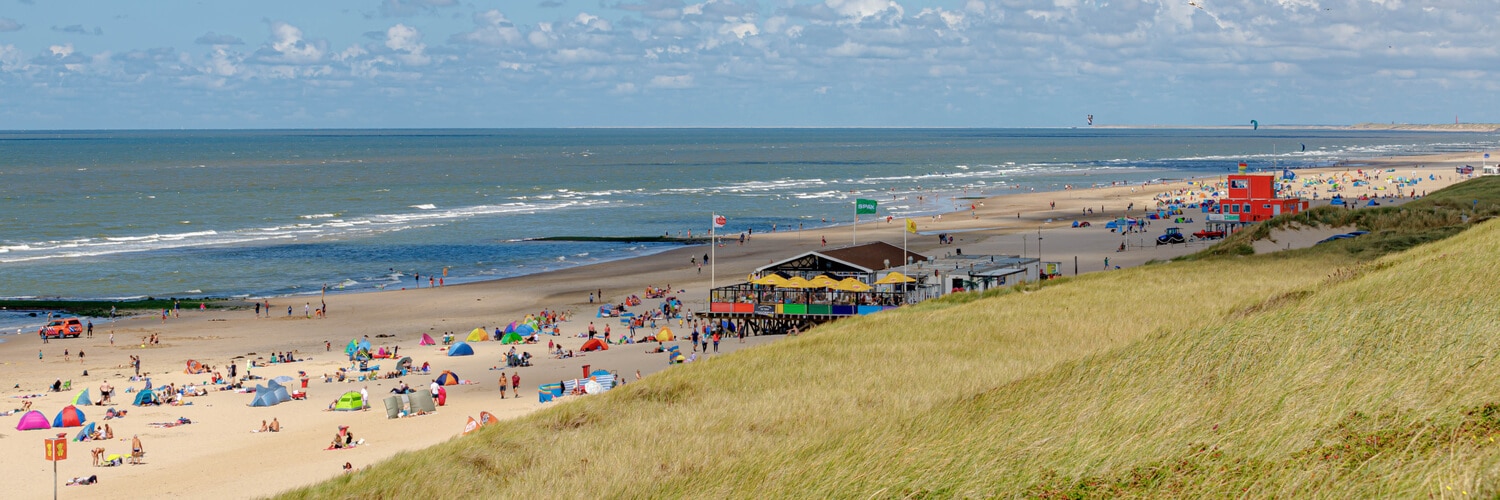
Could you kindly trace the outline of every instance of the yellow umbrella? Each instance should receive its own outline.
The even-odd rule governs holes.
[[[820,275],[808,281],[814,284],[820,286],[829,288],[833,287],[839,282],[825,275]]]
[[[844,291],[863,292],[871,290],[873,287],[860,281],[857,279],[850,277],[837,283],[836,289]]]
[[[753,284],[762,285],[779,286],[777,287],[787,286],[788,281],[777,274],[772,274],[752,281]]]
[[[785,287],[796,288],[816,288],[818,286],[799,276],[796,276],[786,281]]]
[[[915,282],[916,280],[897,271],[893,271],[874,283],[877,284],[885,284],[908,283]]]

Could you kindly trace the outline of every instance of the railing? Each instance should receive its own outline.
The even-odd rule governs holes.
[[[898,307],[919,301],[918,291],[878,291],[854,292],[815,288],[811,289],[776,288],[750,284],[740,284],[713,289],[710,293],[710,312],[767,315],[823,315],[848,316],[868,314]]]

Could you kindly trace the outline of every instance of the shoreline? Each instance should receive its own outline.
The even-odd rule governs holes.
[[[311,383],[308,399],[266,408],[246,408],[249,395],[216,390],[181,407],[133,407],[118,394],[115,407],[131,411],[127,419],[111,420],[118,438],[140,434],[148,450],[147,465],[96,469],[77,457],[94,445],[119,454],[121,442],[75,443],[75,459],[58,464],[63,477],[99,474],[101,485],[70,491],[72,497],[101,498],[125,491],[146,497],[191,492],[196,496],[239,497],[261,495],[336,477],[345,461],[361,467],[403,451],[423,448],[459,435],[467,418],[487,410],[505,422],[548,406],[536,401],[536,385],[579,376],[584,365],[616,371],[628,379],[671,368],[641,345],[624,345],[574,358],[552,359],[544,353],[548,340],[576,350],[585,340],[576,336],[593,323],[623,336],[626,330],[619,321],[592,317],[600,302],[589,300],[597,291],[614,304],[651,286],[672,289],[688,311],[704,311],[709,285],[737,282],[757,267],[807,251],[846,245],[852,237],[852,224],[796,231],[756,232],[744,245],[721,239],[713,264],[700,270],[688,261],[709,251],[701,246],[683,246],[648,255],[526,275],[430,288],[349,292],[329,295],[327,318],[305,318],[312,296],[271,297],[269,318],[246,309],[184,310],[180,318],[129,317],[96,327],[95,337],[41,342],[25,336],[0,344],[0,360],[16,387],[0,387],[7,409],[20,406],[22,394],[44,394],[32,400],[49,418],[82,388],[96,388],[105,380],[122,389],[143,384],[128,381],[130,356],[140,356],[155,385],[201,383],[206,376],[183,374],[184,363],[191,359],[219,368],[276,352],[296,351],[302,362],[253,368],[253,373],[268,378],[305,371],[315,377],[349,365],[340,348],[352,338],[368,337],[375,346],[397,346],[402,354],[477,383],[449,387],[449,404],[431,416],[386,420],[378,402],[399,379],[419,388],[434,374],[356,383]],[[1101,270],[1103,258],[1112,266],[1130,267],[1200,251],[1204,245],[1143,246],[1116,253],[1118,243],[1138,236],[1110,233],[1101,222],[1125,215],[1129,203],[1147,207],[1157,194],[1187,189],[1200,179],[1050,191],[1010,191],[976,200],[976,209],[913,217],[920,233],[908,240],[910,251],[931,255],[946,253],[1042,255],[1046,261],[1061,261],[1064,275]],[[448,357],[432,346],[417,345],[421,334],[464,333],[479,327],[488,331],[544,309],[573,312],[561,335],[516,348],[534,354],[536,366],[521,369],[523,398],[498,399],[495,365],[508,347],[495,342],[474,343],[475,356]],[[1,442],[0,466],[29,478],[14,485],[18,497],[44,496],[48,465],[33,452],[37,438],[52,434],[13,431],[16,416],[0,417]],[[1376,160],[1382,169],[1428,164],[1420,170],[1438,175],[1479,152]],[[906,218],[860,222],[859,241],[902,242]],[[322,407],[345,391],[368,387],[376,411],[327,413]],[[349,426],[370,444],[346,451],[323,451],[322,446],[341,424]],[[775,342],[779,335],[724,342],[725,352]],[[250,433],[260,420],[278,419],[286,429],[278,434]],[[146,424],[189,417],[195,424],[162,430]],[[1298,171],[1310,175],[1336,175],[1356,168],[1329,167]],[[72,392],[45,393],[52,380],[71,380]],[[947,232],[956,238],[954,245],[939,244],[932,235]],[[1096,222],[1092,228],[1069,228],[1072,219]],[[637,313],[656,306],[660,300],[645,298]],[[227,477],[221,471],[226,463],[236,464],[237,474]],[[136,341],[150,334],[162,338],[160,345]],[[1419,189],[1435,189],[1443,183],[1423,181]],[[103,407],[87,407],[88,416],[97,418]],[[163,473],[177,478],[168,485],[159,480]],[[1045,248],[1037,248],[1037,234],[1045,234]],[[86,362],[76,356],[87,349]]]

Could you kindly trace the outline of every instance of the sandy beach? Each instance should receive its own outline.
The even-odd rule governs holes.
[[[710,250],[705,246],[687,246],[655,255],[502,280],[434,288],[419,288],[327,296],[327,318],[305,318],[304,305],[318,306],[317,297],[270,298],[271,317],[257,317],[253,310],[183,310],[180,318],[134,317],[95,326],[94,337],[41,342],[34,333],[4,335],[0,350],[2,411],[22,407],[22,395],[41,394],[29,400],[50,419],[81,389],[90,388],[97,402],[99,385],[106,380],[118,389],[113,407],[130,412],[125,418],[102,421],[105,405],[82,408],[90,420],[111,425],[115,440],[69,443],[69,459],[58,466],[60,480],[98,474],[98,485],[61,487],[62,496],[73,498],[194,496],[260,497],[337,476],[346,462],[358,468],[406,450],[416,450],[460,435],[467,419],[488,410],[510,426],[509,419],[545,407],[536,394],[538,384],[580,377],[584,365],[618,372],[626,380],[669,368],[663,355],[645,352],[653,345],[625,345],[568,359],[552,359],[545,351],[549,339],[577,352],[591,321],[602,331],[607,321],[616,337],[627,331],[617,319],[595,318],[589,294],[599,289],[614,304],[633,294],[643,296],[639,311],[661,304],[643,295],[647,286],[671,288],[691,311],[705,310],[711,271],[689,263]],[[1209,242],[1157,247],[1151,241],[1169,224],[1158,220],[1143,233],[1123,236],[1104,228],[1104,222],[1125,215],[1141,215],[1163,195],[1191,198],[1203,192],[1193,183],[1223,180],[1219,177],[1152,184],[1071,189],[1046,192],[986,192],[973,209],[915,219],[920,234],[907,235],[911,251],[939,255],[960,249],[967,254],[1019,254],[1062,262],[1063,275],[1097,271],[1109,266],[1129,267],[1199,251]],[[204,383],[208,376],[184,374],[185,362],[193,359],[222,370],[225,365],[289,350],[307,361],[254,369],[253,374],[268,378],[309,372],[308,398],[271,407],[247,407],[252,395],[213,390],[183,406],[133,407],[124,389],[145,384],[130,381],[129,356],[139,356],[154,385]],[[544,309],[573,312],[558,337],[542,335],[542,343],[518,347],[534,356],[535,366],[520,369],[521,397],[501,400],[496,386],[507,347],[497,342],[474,342],[475,356],[449,357],[435,347],[417,345],[423,332],[438,337],[449,331],[461,338],[477,326],[490,330]],[[797,232],[757,232],[743,245],[728,240],[715,250],[716,282],[721,285],[742,281],[754,268],[813,249],[849,245],[854,229],[846,226]],[[1365,160],[1356,166],[1298,170],[1299,180],[1377,171],[1382,179],[1340,192],[1345,198],[1396,194],[1383,179],[1389,175],[1423,179],[1415,188],[1418,195],[1461,181],[1453,167],[1482,161],[1477,153]],[[10,488],[16,498],[41,498],[51,490],[51,465],[43,460],[41,439],[77,430],[16,432],[19,413],[0,418],[0,468],[17,472],[21,479]],[[321,375],[349,365],[342,345],[367,335],[374,346],[397,347],[419,365],[430,362],[434,374],[367,382],[323,383]],[[379,401],[400,381],[421,391],[443,369],[475,383],[449,387],[448,404],[432,415],[388,420]],[[108,454],[129,452],[131,436],[140,436],[147,454],[143,465],[92,468],[88,450],[103,446]],[[858,241],[903,242],[903,220],[861,223]],[[362,412],[323,411],[343,392],[368,388],[373,409]],[[349,450],[323,450],[342,424],[367,444]],[[778,340],[779,336],[723,340],[720,355]],[[274,417],[285,427],[278,433],[250,432]],[[56,380],[70,380],[74,390],[48,394],[47,388]],[[1190,212],[1196,223],[1180,225],[1185,233],[1202,229],[1203,213]],[[194,423],[165,429],[148,425],[188,418]],[[936,233],[953,234],[956,243],[939,246]],[[161,343],[143,346],[141,338],[158,334]],[[1092,227],[1071,228],[1073,220],[1090,220]],[[1123,238],[1132,243],[1127,252],[1116,251]],[[689,330],[674,321],[669,326],[680,334]],[[1330,194],[1322,190],[1315,205],[1325,203]],[[387,370],[395,360],[377,360]],[[1305,187],[1309,195],[1325,186]],[[712,363],[715,354],[697,360]]]

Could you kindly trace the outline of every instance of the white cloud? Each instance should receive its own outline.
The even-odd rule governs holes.
[[[423,53],[427,46],[421,42],[421,33],[416,29],[398,23],[387,30],[385,46],[399,53],[396,57],[405,64],[417,66],[427,65],[431,62],[431,58]]]
[[[599,17],[581,11],[574,19],[574,24],[598,31],[611,31],[613,28],[610,22]]]
[[[676,75],[672,76],[660,75],[652,78],[648,87],[656,88],[671,89],[682,89],[692,87],[694,82],[693,75]]]
[[[286,64],[311,64],[319,62],[324,56],[326,43],[321,41],[311,42],[304,40],[302,31],[295,26],[284,22],[276,21],[271,24],[272,41],[257,52],[266,62]]]
[[[456,42],[496,47],[516,45],[525,38],[519,29],[503,14],[496,9],[483,12],[475,13],[472,18],[476,26],[472,31],[453,35],[452,40]]]
[[[74,46],[70,43],[60,45],[53,45],[49,47],[50,54],[59,58],[66,58],[74,52]]]
[[[904,8],[894,0],[825,0],[824,4],[835,12],[844,17],[859,20],[889,13],[898,18],[904,14]]]
[[[0,71],[4,71],[8,72],[22,70],[28,67],[25,63],[23,52],[12,45],[0,45]]]
[[[13,19],[0,17],[0,32],[10,32],[19,31],[24,26]]]

